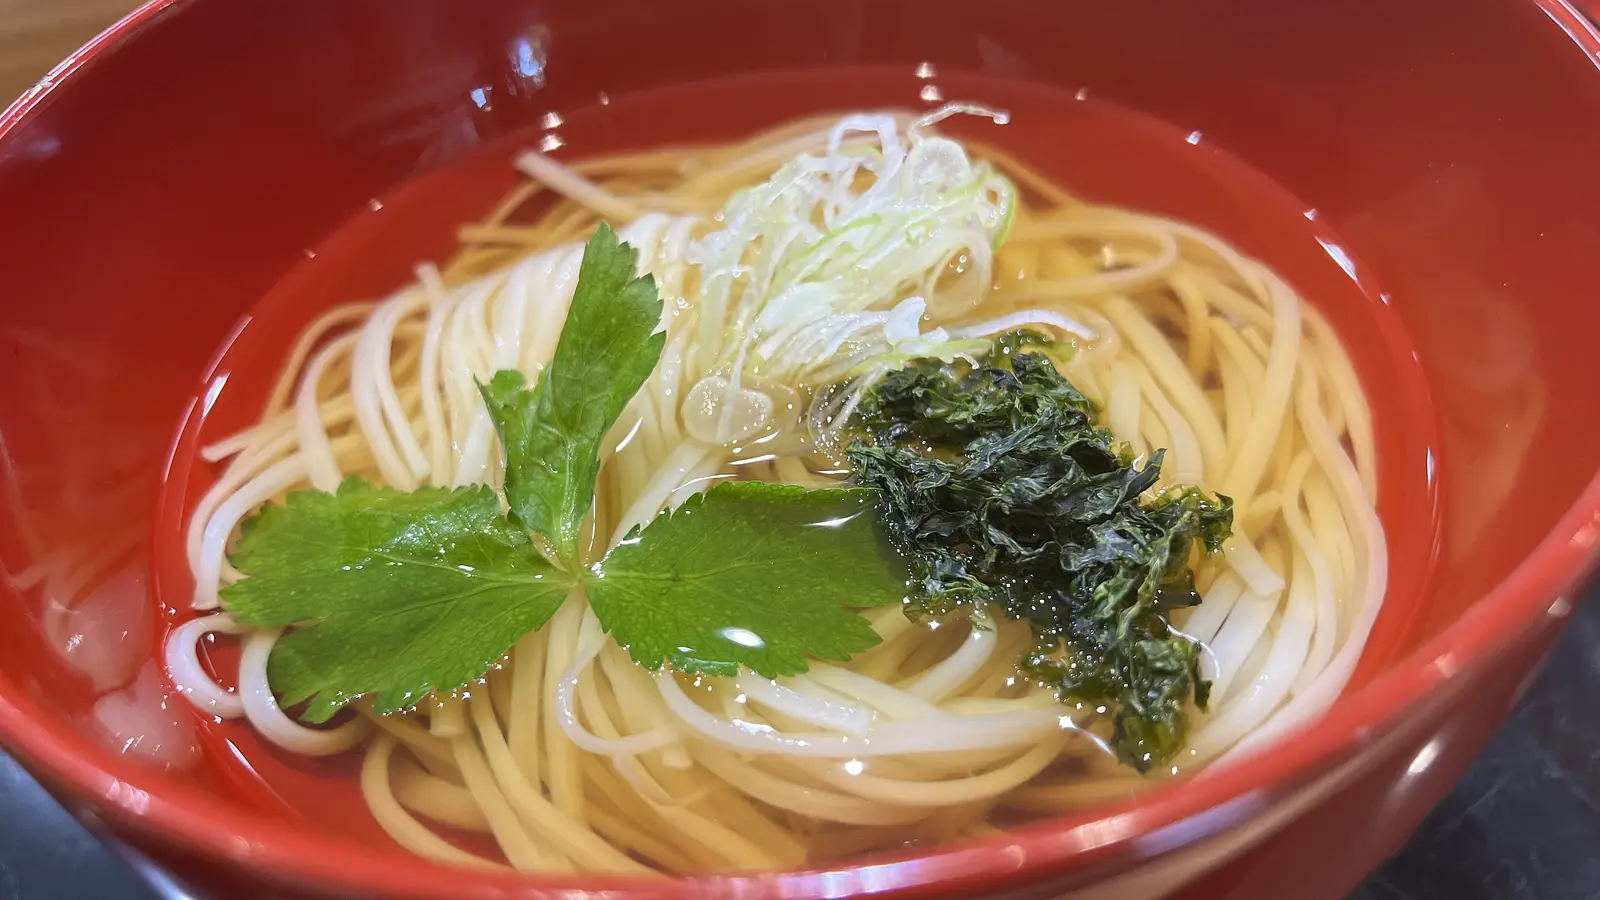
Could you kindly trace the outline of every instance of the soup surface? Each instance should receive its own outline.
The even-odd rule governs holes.
[[[1321,227],[1315,212],[1198,132],[1099,102],[1093,96],[937,72],[864,71],[768,76],[597,99],[590,107],[549,112],[535,128],[468,152],[371,202],[367,208],[304,255],[221,347],[191,417],[180,425],[163,497],[154,588],[165,635],[196,617],[191,518],[228,460],[202,458],[202,450],[256,425],[306,327],[343,303],[380,301],[416,279],[416,266],[437,262],[449,276],[463,226],[483,220],[525,180],[515,163],[526,150],[578,162],[627,151],[747,141],[753,135],[791,120],[826,114],[823,129],[850,110],[913,110],[912,118],[958,100],[1006,111],[1006,123],[958,114],[934,126],[1017,183],[1022,210],[991,260],[992,284],[983,285],[970,310],[952,315],[948,324],[1005,323],[1036,330],[1053,340],[1043,353],[1095,404],[1096,423],[1107,427],[1139,466],[1166,450],[1162,481],[1151,490],[1194,485],[1213,498],[1247,455],[1252,407],[1263,395],[1230,394],[1228,367],[1273,368],[1271,303],[1254,312],[1189,305],[1163,278],[1158,289],[1116,279],[1159,264],[1169,219],[1259,262],[1304,300],[1310,379],[1322,387],[1308,399],[1301,381],[1279,401],[1293,422],[1297,402],[1326,411],[1335,444],[1367,503],[1375,496],[1389,597],[1362,646],[1363,667],[1388,655],[1412,612],[1403,599],[1419,592],[1433,562],[1434,499],[1429,479],[1434,423],[1394,412],[1405,405],[1389,399],[1426,391],[1398,323],[1360,267],[1358,254]],[[1173,747],[1142,755],[1101,709],[1067,698],[1006,711],[1064,716],[1090,750],[1041,752],[1038,766],[1022,765],[1029,753],[985,757],[983,747],[956,748],[920,769],[916,756],[835,755],[772,780],[757,750],[729,745],[677,757],[655,745],[636,753],[617,753],[622,735],[590,734],[613,752],[571,750],[591,827],[630,862],[664,870],[788,866],[880,849],[982,834],[987,828],[1126,796],[1217,757],[1260,728],[1269,711],[1237,714],[1237,732],[1207,729],[1256,696],[1314,695],[1313,684],[1273,685],[1273,646],[1296,645],[1300,656],[1335,665],[1352,631],[1366,632],[1358,608],[1365,569],[1355,526],[1345,528],[1333,469],[1324,470],[1312,445],[1268,437],[1256,485],[1232,522],[1236,539],[1282,533],[1258,548],[1229,547],[1226,563],[1197,549],[1191,562],[1201,597],[1197,608],[1169,611],[1180,639],[1192,624],[1215,658],[1200,660],[1202,679],[1223,686],[1207,714],[1185,692],[1181,715],[1161,721],[1188,723]],[[1015,668],[1017,659],[1038,650],[1027,626],[997,614],[974,625],[943,607],[903,617],[898,609],[868,611],[883,645],[856,655],[850,666],[873,666],[911,622],[922,644],[874,670],[884,684],[976,715],[988,702],[1034,702],[1046,690],[1029,687],[1049,667]],[[745,385],[777,409],[743,432],[735,421],[743,415],[726,379],[700,423],[676,423],[705,444],[725,447],[721,457],[684,464],[661,506],[681,504],[703,481],[786,481],[812,488],[839,486],[861,460],[844,452],[854,430],[826,441],[815,430],[775,426],[783,409],[824,406],[852,369],[790,394],[764,382],[757,371]],[[396,835],[364,802],[361,770],[372,754],[355,750],[318,757],[287,750],[242,719],[197,712],[201,753],[231,762],[229,791],[270,813],[302,818],[311,827],[382,842]],[[450,847],[525,868],[543,868],[538,828],[526,848],[499,823],[464,767],[430,759],[385,763],[401,806]],[[660,824],[678,821],[681,809],[712,824],[771,838],[771,857],[700,853],[604,822],[628,809],[626,799],[592,800],[610,791],[637,792]],[[815,734],[831,730],[816,723],[843,708],[844,674],[819,689],[820,682],[768,682],[817,700],[754,697],[768,712],[745,730]],[[961,280],[978,261],[967,256],[929,264],[926,304],[910,317],[924,332],[940,321],[938,299],[961,291]],[[620,537],[635,493],[610,469],[624,465],[626,439],[602,464],[596,516],[616,528]],[[594,220],[575,220],[569,234],[550,224],[563,210],[547,192],[522,203],[508,220],[512,230],[543,222],[564,240],[583,241]],[[928,676],[967,642],[994,641],[982,668],[940,694]],[[235,685],[242,654],[234,636],[206,634],[199,662],[222,685]],[[747,701],[743,688],[768,680],[679,677],[681,690],[705,689],[707,710]],[[1195,374],[1196,398],[1225,428],[1211,436],[1160,372],[1169,360]],[[485,271],[548,246],[500,236],[467,272]],[[572,812],[551,768],[566,763],[528,762],[528,786],[550,805]],[[895,794],[920,780],[963,786],[933,809]],[[1103,215],[1059,227],[1050,211],[1062,208],[1052,191],[1107,209]],[[966,366],[988,352],[965,347],[929,379],[945,378],[967,393]],[[420,704],[413,725],[448,743],[459,732],[433,721],[441,715],[424,696],[399,705]],[[1039,301],[1035,285],[1101,278],[1097,288]],[[489,674],[487,688],[509,694],[520,659],[515,652]],[[1286,612],[1299,589],[1324,618],[1300,623]],[[1295,527],[1322,538],[1323,562],[1295,550]],[[784,791],[837,803],[832,815],[811,815]],[[866,795],[834,783],[833,765],[850,778],[882,778]],[[558,846],[553,867],[608,868]],[[574,646],[587,643],[576,618],[547,639]],[[1016,311],[1049,307],[1083,332]],[[1107,350],[1104,336],[1113,331],[1135,349],[1127,359]],[[486,715],[517,736],[504,700]],[[747,769],[745,781],[706,779],[710,769]],[[660,755],[628,775],[616,757]],[[1252,559],[1286,581],[1251,581]],[[1020,783],[990,792],[972,787],[985,777]],[[606,707],[618,722],[629,718],[615,700],[585,701]],[[800,148],[738,184],[758,183]],[[606,665],[626,664],[625,650],[607,645]],[[869,372],[877,379],[901,367],[918,353]],[[351,469],[383,483],[381,463]],[[1286,482],[1298,497],[1286,518],[1281,512]],[[606,669],[613,691],[632,676]],[[867,806],[913,811],[874,818]],[[1030,353],[1028,338],[1001,353]],[[895,719],[886,705],[872,706],[874,716]],[[1050,257],[1054,241],[1068,250],[1062,260]],[[697,239],[729,218],[695,228]],[[550,692],[565,668],[549,668]],[[1361,667],[1338,683],[1360,684]],[[417,850],[450,861],[449,850]],[[476,98],[490,116],[494,97]],[[552,738],[560,724],[533,729]]]

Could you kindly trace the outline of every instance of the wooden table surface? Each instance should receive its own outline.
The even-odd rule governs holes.
[[[139,0],[0,0],[0,109],[23,92],[62,59],[97,33],[139,5]]]

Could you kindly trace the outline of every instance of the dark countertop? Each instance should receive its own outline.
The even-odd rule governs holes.
[[[1591,599],[1571,622],[1540,676],[1509,721],[1458,786],[1429,817],[1408,844],[1351,896],[1350,900],[1600,900],[1600,717],[1592,713],[1600,690],[1600,601]],[[102,846],[45,794],[14,762],[0,753],[0,900],[40,900],[60,898],[127,898],[131,900],[176,900],[182,894],[155,892],[124,858]]]
[[[1350,900],[1600,900],[1600,717],[1595,714],[1600,684],[1600,588],[1591,588],[1585,605],[1575,615],[1534,685],[1467,775],[1425,821],[1403,850],[1374,873]]]

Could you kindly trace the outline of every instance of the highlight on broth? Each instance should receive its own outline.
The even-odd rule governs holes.
[[[736,145],[647,151],[565,164],[533,152],[518,161],[528,180],[482,223],[462,228],[460,254],[383,301],[335,307],[304,328],[256,425],[204,448],[221,475],[192,511],[186,540],[200,615],[171,631],[164,654],[173,683],[203,712],[247,720],[264,738],[296,754],[364,753],[361,788],[376,820],[402,847],[440,862],[544,871],[671,872],[787,867],[907,842],[986,834],[1007,821],[1086,806],[1268,741],[1324,711],[1349,679],[1380,606],[1387,576],[1369,411],[1349,361],[1329,326],[1271,271],[1200,228],[1079,201],[997,150],[940,136],[935,127],[951,114],[1005,115],[955,104],[923,118],[884,113],[798,121]],[[236,689],[217,684],[197,656],[199,640],[217,632],[243,641]]]

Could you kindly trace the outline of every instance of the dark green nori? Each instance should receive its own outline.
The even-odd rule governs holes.
[[[1168,625],[1169,612],[1199,603],[1189,562],[1195,541],[1214,553],[1232,530],[1231,500],[1190,487],[1170,487],[1150,501],[1140,497],[1159,478],[1161,451],[1138,468],[1128,447],[1093,425],[1094,405],[1061,375],[1047,355],[1018,350],[1039,342],[1025,339],[999,342],[983,366],[918,359],[866,391],[854,422],[863,435],[846,451],[855,482],[881,492],[884,521],[912,565],[911,615],[932,618],[987,604],[1030,623],[1037,641],[1018,664],[1025,674],[1057,689],[1063,701],[1107,708],[1115,723],[1113,743],[1121,759],[1142,771],[1170,759],[1185,744],[1190,699],[1203,711],[1210,685],[1199,677],[1199,645]]]

